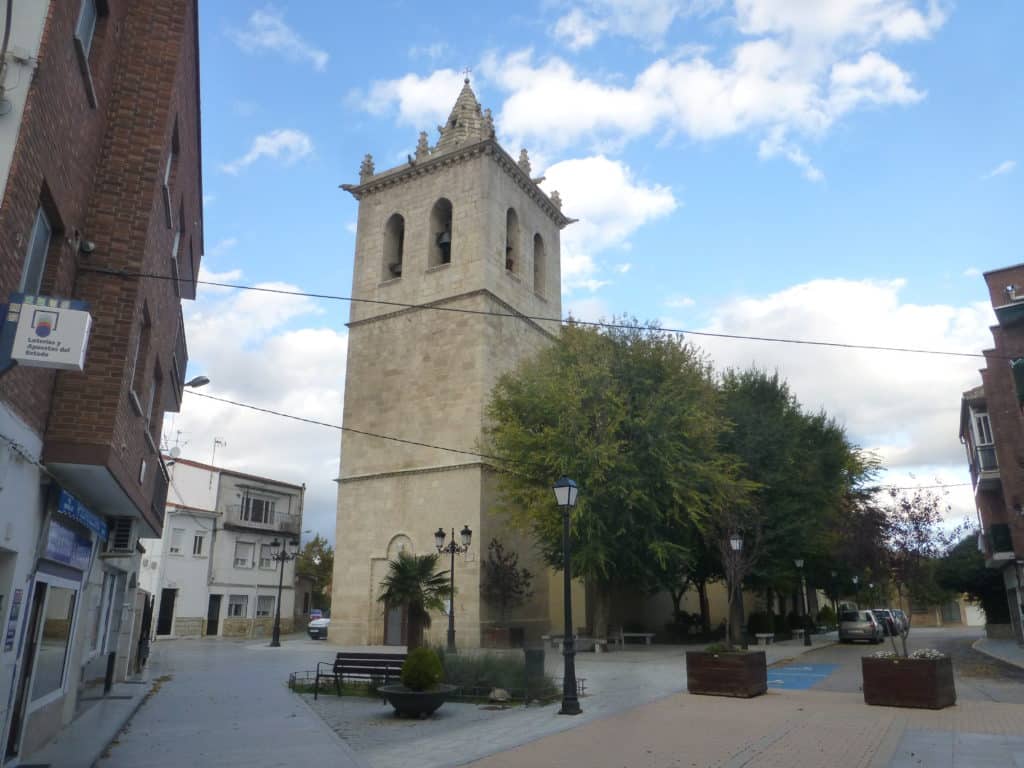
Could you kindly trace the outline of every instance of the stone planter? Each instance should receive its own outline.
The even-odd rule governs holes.
[[[868,705],[934,709],[940,709],[954,705],[956,701],[952,662],[949,657],[938,659],[914,659],[898,658],[894,659],[862,657],[862,667],[864,700]]]
[[[687,651],[686,654],[687,688],[691,694],[714,695],[750,698],[766,693],[767,689],[767,672],[766,657],[764,651],[704,652]]]
[[[456,687],[448,684],[438,684],[435,688],[425,691],[414,691],[401,684],[380,686],[377,690],[394,708],[397,715],[420,718],[429,716],[440,707]]]

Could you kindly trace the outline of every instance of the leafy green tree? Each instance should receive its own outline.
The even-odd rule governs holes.
[[[518,565],[519,557],[515,551],[506,551],[500,541],[495,538],[489,543],[487,560],[482,562],[481,594],[484,600],[498,607],[500,622],[504,624],[508,610],[522,605],[533,593],[531,589],[533,574],[527,569]]]
[[[971,532],[956,545],[938,562],[935,575],[938,586],[953,593],[966,594],[971,601],[978,603],[984,612],[988,623],[996,624],[1000,623],[1009,624],[1011,620],[1002,573],[998,570],[986,568],[984,556],[978,549],[977,532]]]
[[[378,599],[386,608],[405,607],[407,611],[407,649],[411,650],[422,645],[424,629],[431,627],[430,611],[441,611],[445,609],[447,600],[451,595],[447,571],[436,571],[439,555],[435,553],[416,556],[401,550],[396,558],[388,563],[389,571],[381,583],[381,590]]]
[[[324,609],[330,605],[330,590],[333,571],[334,555],[334,550],[327,540],[318,534],[303,546],[296,561],[296,575],[308,578],[312,581],[312,607]]]
[[[519,525],[532,532],[546,561],[556,568],[562,565],[561,519],[551,494],[551,482],[563,473],[576,480],[581,490],[571,523],[574,573],[595,587],[594,632],[600,636],[607,631],[609,599],[614,587],[648,588],[655,579],[654,566],[665,567],[673,558],[687,558],[683,528],[701,525],[746,491],[733,459],[719,450],[719,432],[723,425],[709,364],[696,349],[673,336],[649,328],[621,327],[600,331],[571,324],[564,328],[560,339],[496,383],[489,406],[488,452],[505,458],[500,477],[504,511]]]

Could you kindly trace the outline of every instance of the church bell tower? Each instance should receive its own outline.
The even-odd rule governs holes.
[[[343,644],[405,644],[405,619],[400,608],[387,608],[376,601],[389,561],[403,550],[417,555],[435,551],[434,531],[471,527],[474,536],[468,556],[456,555],[454,606],[458,647],[478,647],[498,613],[480,600],[480,562],[496,537],[536,574],[533,599],[510,618],[529,639],[547,631],[549,618],[547,570],[530,550],[528,540],[507,530],[494,511],[497,481],[493,469],[478,456],[432,448],[424,444],[473,452],[480,448],[489,393],[499,376],[552,342],[560,332],[560,230],[569,223],[556,192],[547,195],[533,178],[525,149],[516,161],[497,143],[490,110],[482,110],[467,79],[434,147],[422,132],[414,155],[397,167],[377,172],[370,154],[362,162],[358,184],[343,185],[359,202],[347,361],[343,424],[347,428],[421,443],[416,445],[350,432],[343,433],[337,513],[337,552],[333,571],[331,641]],[[429,641],[441,642],[448,619],[435,615]],[[450,567],[446,554],[438,569]]]

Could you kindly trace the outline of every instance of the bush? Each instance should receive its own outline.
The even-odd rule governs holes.
[[[817,618],[817,622],[819,625],[831,627],[836,625],[836,615],[830,606],[826,605],[820,609]]]
[[[411,650],[402,666],[401,675],[401,681],[407,688],[417,691],[422,691],[432,689],[442,680],[443,672],[441,661],[436,652],[428,647],[422,647]]]
[[[522,652],[516,653],[482,653],[440,654],[445,681],[460,688],[469,695],[475,695],[473,691],[485,696],[493,688],[504,689],[519,697],[527,686],[525,658]],[[529,686],[532,696],[542,698],[549,693],[558,691],[550,679],[545,676],[539,679],[530,681]]]
[[[748,631],[751,635],[762,634],[774,634],[774,617],[769,613],[758,611],[750,614],[748,620]]]

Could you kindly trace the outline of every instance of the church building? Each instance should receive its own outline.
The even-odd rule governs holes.
[[[420,555],[435,551],[435,530],[458,531],[467,524],[474,534],[468,554],[456,556],[454,606],[458,646],[479,647],[497,623],[497,609],[480,600],[481,561],[495,537],[535,574],[532,599],[507,618],[529,640],[547,632],[562,611],[558,577],[536,559],[525,536],[511,532],[496,511],[497,475],[487,462],[472,453],[481,447],[487,401],[498,377],[558,338],[561,312],[560,230],[573,221],[563,214],[557,193],[546,194],[533,177],[525,149],[516,161],[497,143],[490,110],[482,110],[467,79],[434,147],[423,132],[408,162],[378,173],[369,154],[362,163],[358,184],[342,186],[359,201],[344,404],[344,427],[342,442],[337,515],[337,538],[345,543],[335,559],[330,640],[342,644],[404,644],[406,619],[401,608],[387,609],[376,600],[389,563],[402,550]],[[427,639],[434,644],[443,641],[448,618],[437,614]],[[359,432],[400,438],[420,444],[384,439]],[[438,569],[450,567],[445,554]]]

